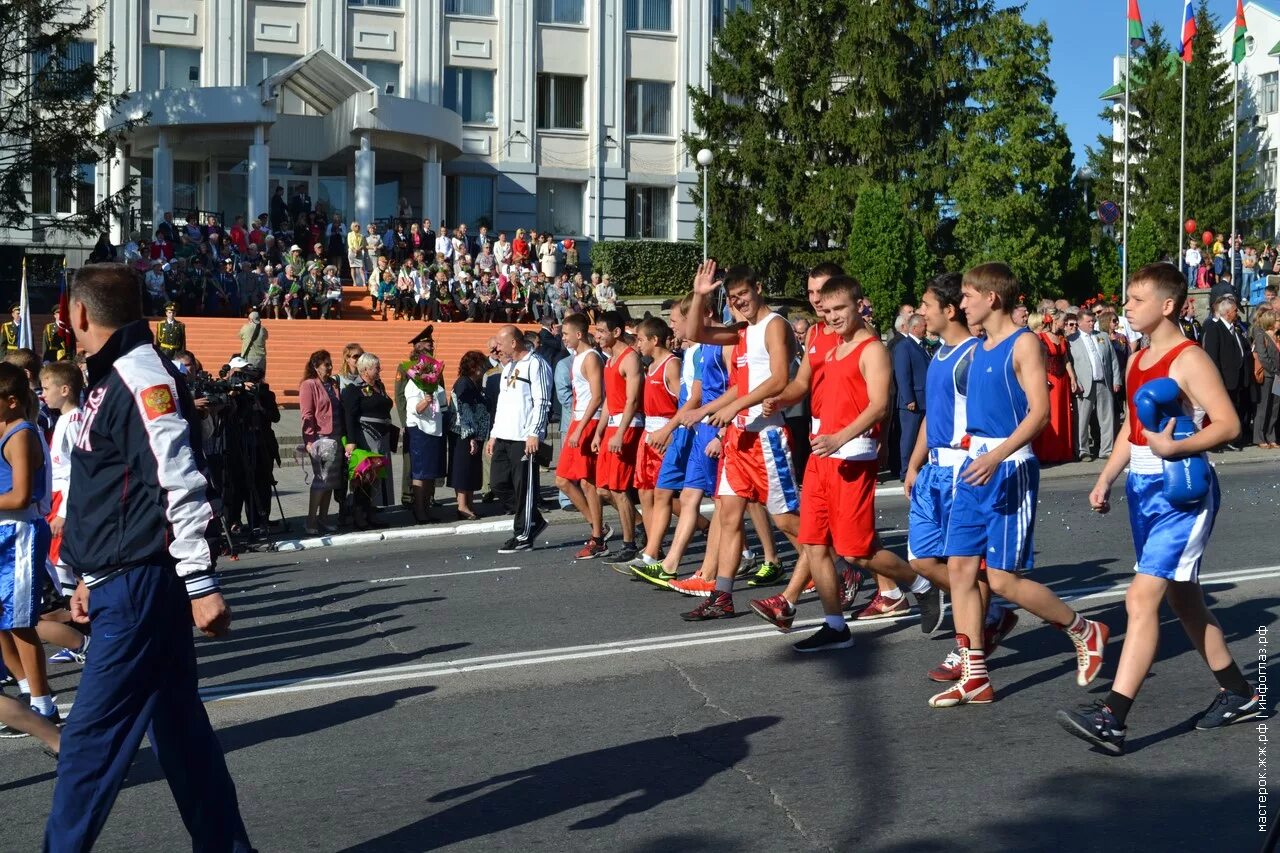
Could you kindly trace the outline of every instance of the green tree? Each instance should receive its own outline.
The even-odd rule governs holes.
[[[904,214],[904,203],[892,189],[878,185],[869,185],[859,194],[851,219],[852,240],[844,267],[859,280],[874,312],[877,328],[888,331],[901,303],[915,301],[932,272],[932,260],[923,236],[918,229]]]
[[[1053,109],[1054,88],[1048,74],[1050,36],[1044,24],[1031,25],[1014,11],[994,19],[986,34],[988,46],[974,83],[972,123],[960,144],[951,195],[956,214],[955,237],[960,256],[968,267],[989,260],[1004,260],[1014,270],[1029,301],[1060,290],[1070,248],[1067,241],[1069,227],[1081,201],[1073,177],[1073,158],[1068,138]]]
[[[85,31],[91,32],[103,6],[91,3],[87,5],[70,0],[6,0],[0,4],[0,225],[22,228],[32,207],[32,186],[56,186],[58,194],[74,192],[82,163],[92,165],[115,156],[124,135],[141,121],[130,121],[100,127],[98,117],[113,115],[125,96],[112,83],[116,68],[112,48],[100,49],[96,59],[80,38]],[[58,216],[49,229],[88,234],[106,230],[112,216],[128,207],[128,189],[121,188],[100,201],[82,193],[74,216]]]

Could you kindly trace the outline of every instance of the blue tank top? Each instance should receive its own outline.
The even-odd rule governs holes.
[[[991,438],[1008,438],[1028,413],[1027,398],[1015,375],[1012,356],[1016,342],[1022,334],[1030,332],[1025,328],[1019,328],[989,351],[980,343],[975,349],[969,373],[966,413],[968,434]]]
[[[975,349],[980,340],[971,337],[952,347],[942,346],[931,361],[927,370],[925,388],[926,436],[929,449],[947,448],[960,449],[968,423],[967,406],[968,381]]]
[[[0,438],[0,493],[6,493],[13,490],[13,473],[12,468],[3,454],[4,447],[12,437],[20,431],[25,429],[31,431],[33,438],[39,446],[43,446],[40,434],[34,425],[27,421],[23,421],[11,429]],[[45,499],[48,493],[48,464],[46,453],[45,466],[36,472],[32,488],[31,505],[36,506]]]
[[[700,347],[700,351],[702,366],[702,404],[705,405],[717,399],[726,392],[729,382],[728,372],[722,354],[722,347],[715,345],[705,345]]]
[[[693,383],[701,378],[702,370],[702,360],[701,355],[702,345],[696,343],[684,349],[682,354],[681,371],[681,380],[677,402],[677,408],[683,407],[688,399]]]

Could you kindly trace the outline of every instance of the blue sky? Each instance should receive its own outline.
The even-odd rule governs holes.
[[[1050,72],[1057,88],[1055,107],[1069,134],[1076,157],[1076,167],[1083,167],[1086,145],[1095,145],[1097,134],[1107,132],[1107,127],[1098,117],[1103,105],[1097,96],[1112,85],[1111,62],[1114,55],[1125,52],[1127,0],[1026,0],[1025,17],[1046,22],[1053,37]],[[1182,0],[1139,0],[1144,27],[1158,20],[1172,39],[1181,28]],[[1234,16],[1235,0],[1211,0],[1210,8],[1218,18],[1220,27]]]

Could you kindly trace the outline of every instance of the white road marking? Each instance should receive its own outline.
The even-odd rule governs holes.
[[[374,684],[434,678],[500,669],[534,666],[641,652],[780,636],[780,632],[767,624],[715,629],[691,635],[687,633],[458,659],[435,663],[402,665],[325,677],[293,678],[285,677],[252,682],[207,687],[200,692],[204,701],[220,701],[343,688]],[[1201,585],[1211,586],[1268,579],[1280,575],[1280,565],[1202,575]],[[1083,601],[1124,597],[1129,583],[1107,586],[1092,586],[1056,591],[1065,601]],[[917,613],[865,622],[850,621],[851,630],[870,631],[882,624],[918,618]],[[823,620],[816,618],[796,621],[794,629],[817,627]]]
[[[384,583],[422,579],[437,578],[500,572],[515,571],[521,570],[520,566],[514,566],[452,572],[424,574],[373,579],[369,579],[368,583]]]

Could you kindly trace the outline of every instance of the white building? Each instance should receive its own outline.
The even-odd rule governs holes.
[[[1245,163],[1240,164],[1239,181],[1242,186],[1251,181],[1261,182],[1266,206],[1273,211],[1273,237],[1280,237],[1280,202],[1277,198],[1277,161],[1280,156],[1280,15],[1256,2],[1244,4],[1247,27],[1246,56],[1239,66],[1240,114],[1246,119],[1248,128],[1257,134],[1259,161],[1251,166]],[[1113,86],[1101,94],[1101,99],[1114,102],[1113,141],[1123,144],[1123,121],[1125,56],[1119,55],[1113,59]],[[1233,13],[1218,34],[1218,49],[1229,59],[1232,52],[1235,27]],[[1229,223],[1205,223],[1206,227],[1228,231]],[[1176,46],[1178,32],[1169,34]],[[1179,61],[1171,55],[1171,64]]]
[[[115,48],[118,90],[131,92],[121,113],[151,118],[128,139],[124,158],[108,164],[86,164],[75,188],[34,179],[31,229],[0,232],[0,244],[27,244],[34,252],[69,248],[41,224],[130,182],[139,208],[112,229],[114,242],[147,230],[167,211],[198,211],[251,219],[266,211],[277,185],[290,197],[300,189],[346,220],[365,222],[394,215],[403,197],[418,218],[512,231],[520,225],[586,239],[692,239],[699,210],[688,199],[699,169],[680,139],[693,123],[685,87],[706,84],[706,61],[713,25],[735,0],[169,0],[107,0],[94,30],[77,46],[87,56],[107,43]]]

